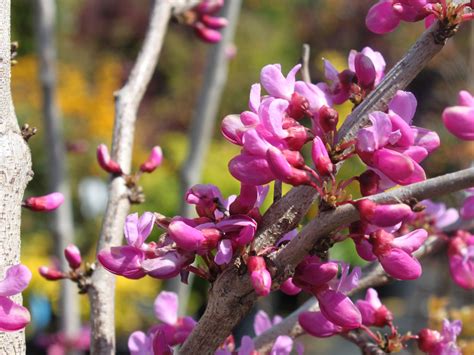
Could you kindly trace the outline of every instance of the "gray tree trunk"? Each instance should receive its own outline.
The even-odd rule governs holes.
[[[0,7],[0,278],[3,278],[5,271],[7,267],[19,263],[20,255],[20,238],[21,204],[26,186],[32,175],[31,168],[31,156],[29,148],[22,137],[13,107],[10,84],[11,76],[11,62],[10,58],[11,44],[10,32],[11,28],[10,13],[11,0],[0,0]],[[25,353],[25,339],[23,330],[18,332],[0,333],[0,354],[20,354]],[[15,296],[15,301],[21,302],[21,296]]]

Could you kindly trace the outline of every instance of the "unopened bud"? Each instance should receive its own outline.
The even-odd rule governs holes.
[[[326,148],[320,137],[315,137],[313,141],[312,152],[312,158],[316,169],[319,174],[325,176],[332,174],[334,171],[334,165],[331,160],[328,153]]]
[[[54,210],[60,206],[64,202],[64,198],[63,193],[55,192],[50,194],[42,196],[35,197],[31,197],[25,200],[23,206],[34,211],[45,211],[45,212]]]
[[[379,192],[379,188],[380,178],[378,174],[377,174],[372,170],[368,170],[361,174],[358,179],[360,186],[360,191],[363,196],[368,196],[373,195]]]
[[[264,258],[259,256],[250,256],[247,261],[247,265],[251,280],[253,286],[257,294],[261,296],[265,296],[270,293],[272,281],[271,276],[266,267],[266,264]]]
[[[228,21],[225,17],[221,17],[211,16],[206,14],[201,17],[201,21],[208,27],[214,29],[220,29],[227,26],[228,25]]]
[[[441,340],[441,336],[439,332],[437,331],[426,328],[424,328],[419,332],[418,337],[418,346],[420,350],[424,352],[429,353],[434,349],[437,343]]]
[[[373,88],[376,76],[376,71],[373,63],[370,58],[365,55],[359,52],[355,57],[354,62],[355,70],[357,75],[358,83],[361,88],[368,89]]]
[[[335,131],[338,123],[339,116],[338,112],[334,109],[327,106],[322,106],[319,111],[318,113],[319,119],[319,124],[324,133]]]
[[[220,41],[222,37],[221,33],[204,25],[203,23],[199,22],[197,22],[194,26],[195,32],[198,37],[205,42],[214,44]]]
[[[72,244],[69,244],[64,251],[64,254],[67,261],[69,265],[72,269],[76,269],[80,267],[82,262],[81,252],[80,251],[76,245]]]
[[[224,4],[224,0],[202,0],[194,9],[194,10],[202,14],[207,14],[214,13],[220,10]]]
[[[297,120],[302,118],[306,115],[307,111],[309,108],[309,103],[307,99],[303,96],[295,92],[295,93],[292,94],[291,100],[287,110],[288,115],[293,118]]]
[[[123,173],[121,168],[119,164],[113,160],[111,159],[107,146],[104,144],[100,144],[97,149],[97,159],[100,166],[106,171],[110,173],[120,175]]]
[[[155,146],[151,151],[151,152],[147,160],[140,166],[140,170],[143,172],[151,173],[152,172],[159,166],[161,165],[163,157],[162,151],[161,147],[157,146]]]
[[[39,272],[41,276],[48,280],[53,281],[62,279],[66,277],[66,275],[60,271],[59,270],[50,268],[46,266],[43,266],[39,268]]]

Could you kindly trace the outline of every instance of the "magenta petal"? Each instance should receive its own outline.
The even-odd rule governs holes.
[[[114,274],[119,275],[132,279],[138,279],[144,277],[145,273],[142,269],[141,264],[144,259],[144,252],[137,248],[130,246],[121,246],[117,247],[113,247],[109,250],[103,250],[99,252],[98,257],[99,262],[110,272]]]
[[[151,340],[144,332],[140,331],[136,331],[129,335],[128,343],[128,347],[131,355],[150,355],[153,353],[152,348],[152,344]]]
[[[460,211],[461,217],[466,220],[469,219],[474,218],[474,195],[468,197],[464,200],[463,205]]]
[[[424,170],[423,169],[417,162],[413,161],[413,165],[414,169],[410,176],[406,178],[402,179],[400,179],[396,182],[401,185],[408,185],[413,183],[420,182],[426,180],[426,175]]]
[[[262,123],[267,131],[268,131],[273,135],[279,138],[285,138],[288,136],[288,132],[282,128],[283,120],[285,116],[289,103],[287,100],[279,99],[267,98],[260,106],[259,111],[259,115],[261,119]]]
[[[176,293],[172,292],[162,291],[156,298],[154,302],[154,311],[156,318],[167,324],[172,325],[176,323],[178,318],[178,297]]]
[[[372,305],[368,302],[364,300],[359,300],[355,303],[360,312],[362,317],[362,323],[367,326],[371,326],[374,324],[375,320],[375,315],[376,311]]]
[[[254,353],[255,347],[252,338],[251,338],[248,336],[243,336],[241,341],[241,345],[238,352],[238,355],[251,355]]]
[[[298,320],[302,328],[308,333],[313,336],[318,337],[329,337],[339,333],[342,331],[342,327],[335,324],[330,321],[320,312],[303,312],[298,316]]]
[[[244,134],[242,138],[242,142],[244,151],[252,156],[265,157],[266,152],[269,148],[272,145],[266,141],[257,131],[256,129],[248,129]]]
[[[202,232],[195,228],[190,226],[182,221],[178,220],[173,220],[170,224],[168,228],[169,234],[178,247],[191,252],[195,252],[201,249],[202,245],[205,241],[205,238]]]
[[[177,276],[180,272],[183,266],[190,264],[194,259],[182,255],[177,252],[172,250],[159,257],[144,260],[142,263],[142,268],[149,276],[160,279],[168,279]]]
[[[30,314],[26,308],[13,302],[13,301],[6,297],[0,296],[0,331],[7,332],[16,331],[24,328],[30,321]]]
[[[338,325],[347,329],[354,329],[360,327],[362,320],[360,312],[348,297],[342,293],[331,290],[327,290],[316,294],[322,314],[330,321]]]
[[[274,175],[268,165],[266,158],[248,155],[244,153],[233,158],[229,163],[229,170],[233,177],[243,183],[257,186],[267,184],[275,179]]]
[[[413,257],[404,251],[400,249],[396,248],[392,248],[388,253],[379,256],[379,260],[382,266],[387,273],[391,276],[397,279],[404,280],[412,280],[416,279],[420,277],[422,273],[422,269],[420,263]]]
[[[404,119],[394,112],[390,112],[389,116],[392,124],[392,130],[394,131],[398,130],[401,134],[396,143],[397,146],[408,147],[414,144],[414,135],[413,131],[411,127]]]
[[[260,269],[262,270],[253,271],[250,276],[252,284],[254,288],[256,293],[260,296],[266,296],[270,293],[272,282],[271,276],[267,269]]]
[[[410,254],[415,251],[418,250],[428,237],[427,231],[423,229],[417,229],[403,236],[398,237],[394,239],[391,244],[395,247],[401,249],[406,252]]]
[[[406,156],[400,153],[393,150],[383,148],[374,152],[373,161],[374,167],[378,169],[383,173],[390,179],[396,183],[400,183],[411,176],[415,169],[413,160]]]
[[[295,91],[301,95],[306,98],[309,104],[309,108],[310,112],[316,115],[319,111],[322,106],[326,106],[330,107],[332,104],[327,96],[324,92],[319,86],[301,81],[297,81],[295,84]]]
[[[249,101],[249,107],[253,112],[257,113],[260,105],[261,97],[261,88],[260,84],[256,83],[258,84],[253,84],[251,87]]]
[[[377,34],[384,34],[392,31],[400,24],[400,19],[397,14],[393,11],[392,2],[391,0],[387,0],[379,2],[371,7],[367,15],[366,20],[366,24],[369,30]]]
[[[280,291],[288,295],[295,295],[301,292],[302,290],[301,288],[297,286],[293,283],[293,279],[291,277],[286,280],[280,285]]]
[[[430,153],[432,152],[440,146],[440,139],[437,133],[433,131],[426,129],[418,127],[412,127],[414,134],[415,139],[413,144],[424,148]]]
[[[238,145],[242,145],[242,135],[245,130],[245,127],[240,118],[239,115],[227,115],[222,121],[221,127],[221,131],[224,137],[229,141],[234,144]]]
[[[446,127],[448,131],[460,139],[465,140],[474,140],[474,107],[458,106],[453,106],[445,109],[442,115],[443,122]]]
[[[269,94],[270,95],[277,98],[281,98],[290,100],[292,95],[294,91],[295,77],[296,72],[300,69],[301,65],[299,64],[292,69],[286,79],[281,72],[281,67],[278,63],[273,65],[268,65],[263,68],[261,72],[260,79],[262,85]]]
[[[417,101],[415,96],[411,92],[399,90],[393,98],[389,104],[389,110],[395,113],[404,120],[407,124],[411,124],[411,122],[415,114],[417,106]]]
[[[215,263],[218,265],[224,265],[229,263],[232,259],[233,253],[232,246],[232,242],[228,239],[223,239],[225,240],[221,240],[218,244],[217,252],[214,258]]]
[[[374,65],[370,59],[370,58],[361,53],[357,53],[354,59],[354,65],[355,71],[357,75],[359,85],[364,88],[371,88],[374,84],[376,77],[376,73]]]
[[[359,256],[363,259],[367,261],[373,261],[377,259],[377,258],[373,252],[371,243],[367,240],[366,239],[362,239],[362,240],[355,243],[357,252]]]
[[[254,329],[255,334],[258,336],[267,330],[271,328],[273,324],[272,323],[267,313],[262,310],[261,310],[259,311],[258,311],[254,319],[253,327]]]
[[[288,355],[290,354],[293,347],[293,341],[291,337],[284,335],[282,335],[277,337],[273,346],[270,352],[270,355]]]
[[[299,285],[321,286],[327,283],[331,280],[337,275],[338,271],[338,264],[334,262],[318,262],[312,261],[308,262],[304,261],[297,266],[293,280]]]
[[[461,106],[467,106],[474,107],[474,96],[471,95],[468,91],[464,90],[463,90],[459,92],[458,99],[458,104]]]
[[[449,266],[451,275],[455,283],[461,287],[467,290],[474,289],[474,257],[468,258],[464,256],[459,254],[454,255],[449,257]]]
[[[7,270],[4,279],[0,281],[0,296],[12,296],[22,292],[28,285],[31,279],[32,274],[28,268],[21,264],[20,264],[9,267]]]

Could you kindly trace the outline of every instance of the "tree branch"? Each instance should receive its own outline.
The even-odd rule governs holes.
[[[115,93],[115,118],[111,158],[119,163],[125,173],[130,172],[135,123],[138,108],[158,61],[169,20],[172,14],[173,7],[191,3],[188,1],[154,0],[149,25],[143,45],[125,86]],[[115,277],[99,265],[92,277],[92,283],[88,292],[91,308],[91,325],[92,331],[91,348],[92,354],[115,354],[114,305]],[[97,252],[115,245],[121,244],[125,218],[129,211],[130,203],[128,199],[128,192],[122,177],[112,177],[108,189],[109,198],[97,249]]]
[[[219,277],[210,290],[208,304],[205,312],[201,319],[181,350],[183,354],[189,354],[196,351],[210,355],[222,342],[235,326],[251,309],[257,298],[247,273],[241,271],[236,267],[228,267]],[[346,204],[334,210],[321,213],[318,217],[314,219],[287,245],[269,257],[269,261],[273,262],[273,289],[278,288],[280,283],[292,274],[297,264],[312,250],[319,239],[328,235],[335,230],[358,220],[359,214],[356,208],[351,204]],[[453,192],[474,186],[474,168],[471,168],[434,178],[392,191],[372,196],[371,199],[379,203],[387,203],[414,198],[421,200]]]
[[[2,280],[7,267],[20,263],[20,244],[21,204],[25,189],[32,176],[31,165],[31,155],[29,147],[23,139],[19,128],[13,105],[10,86],[11,80],[11,23],[10,0],[0,1],[0,202],[0,278]],[[20,354],[25,353],[25,339],[23,330],[15,332],[0,332],[0,354]],[[21,295],[17,295],[11,298],[21,304]]]

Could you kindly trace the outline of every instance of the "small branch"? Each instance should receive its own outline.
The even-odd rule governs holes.
[[[274,185],[274,192],[273,201],[274,203],[281,199],[282,195],[282,181],[280,180],[275,180]]]
[[[112,149],[112,159],[119,163],[125,173],[130,172],[135,123],[138,108],[158,61],[173,6],[184,1],[154,0],[149,25],[144,42],[134,66],[124,87],[115,93],[115,118]],[[99,265],[92,277],[88,293],[91,307],[91,350],[93,354],[115,354],[115,348],[114,303],[115,277]],[[121,245],[124,222],[130,206],[126,187],[122,177],[112,177],[109,186],[109,199],[98,244],[97,252],[115,245]]]
[[[208,305],[204,314],[195,329],[182,348],[183,355],[197,350],[201,353],[212,353],[220,344],[235,326],[251,309],[257,298],[247,274],[241,275],[235,266],[225,270],[213,285],[209,294]],[[359,214],[356,208],[349,203],[334,210],[322,213],[314,219],[286,246],[270,256],[276,271],[273,280],[273,289],[278,288],[280,283],[292,274],[296,266],[313,248],[320,238],[328,235],[334,230],[358,220]],[[371,199],[379,203],[389,203],[414,198],[421,200],[453,192],[474,186],[474,168],[471,168],[434,178],[415,184],[384,193],[372,196]],[[192,334],[214,334],[212,337],[207,336],[197,337]]]
[[[50,228],[55,240],[56,255],[60,261],[60,270],[68,270],[69,266],[64,256],[64,249],[70,244],[74,242],[74,226],[71,197],[71,191],[66,166],[66,158],[62,120],[59,112],[57,100],[56,51],[54,33],[56,13],[56,5],[55,0],[37,0],[37,48],[40,61],[40,78],[43,94],[43,116],[45,131],[45,144],[48,157],[49,191],[61,192],[64,196],[64,203],[52,213]],[[60,311],[59,313],[61,330],[65,335],[67,339],[74,339],[78,334],[80,329],[79,306],[76,285],[66,280],[62,280],[61,285]]]
[[[357,331],[349,331],[351,332],[341,334],[342,337],[358,346],[360,348],[362,355],[385,355],[386,353],[376,344],[366,339],[364,335]]]
[[[310,47],[309,45],[305,43],[302,47],[302,56],[301,60],[302,64],[301,73],[303,81],[307,83],[311,83],[310,70],[309,72],[310,52]]]

